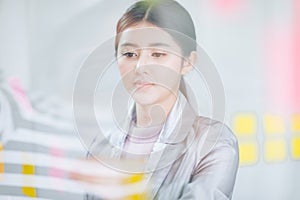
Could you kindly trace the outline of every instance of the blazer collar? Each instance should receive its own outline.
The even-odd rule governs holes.
[[[164,147],[156,151],[152,152],[146,166],[146,173],[149,172],[151,177],[149,182],[149,186],[151,189],[151,195],[155,196],[161,187],[162,184],[166,178],[174,162],[180,158],[188,149],[194,140],[195,136],[195,133],[192,127],[196,118],[196,114],[189,103],[185,99],[185,104],[181,110],[175,110],[175,112],[171,113],[170,118],[166,123],[166,127],[174,127],[172,132],[169,136],[167,132],[162,136],[168,136],[165,138],[161,138],[160,142],[162,143]],[[178,120],[174,122],[171,118],[179,116]]]

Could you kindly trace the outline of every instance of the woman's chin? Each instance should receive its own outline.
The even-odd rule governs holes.
[[[155,103],[157,99],[156,100],[155,95],[147,93],[135,93],[133,96],[134,101],[138,104],[143,105],[151,105],[155,104]]]

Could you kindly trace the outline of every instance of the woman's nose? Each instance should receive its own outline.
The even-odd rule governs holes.
[[[147,64],[149,64],[149,57],[147,52],[142,50],[138,58],[137,64],[136,65],[135,72],[145,73],[146,72]]]

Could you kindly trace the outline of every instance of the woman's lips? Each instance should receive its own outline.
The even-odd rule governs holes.
[[[150,87],[154,85],[154,83],[144,81],[138,80],[139,81],[135,81],[134,84],[135,85],[137,89],[146,88]]]

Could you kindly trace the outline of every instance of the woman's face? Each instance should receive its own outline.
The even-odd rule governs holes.
[[[164,30],[147,22],[143,22],[126,29],[121,35],[119,40],[117,56],[118,58],[118,64],[124,86],[136,102],[142,105],[150,105],[159,104],[165,100],[172,96],[175,97],[178,91],[183,67],[182,65],[184,61],[181,55],[181,49],[171,36]]]

